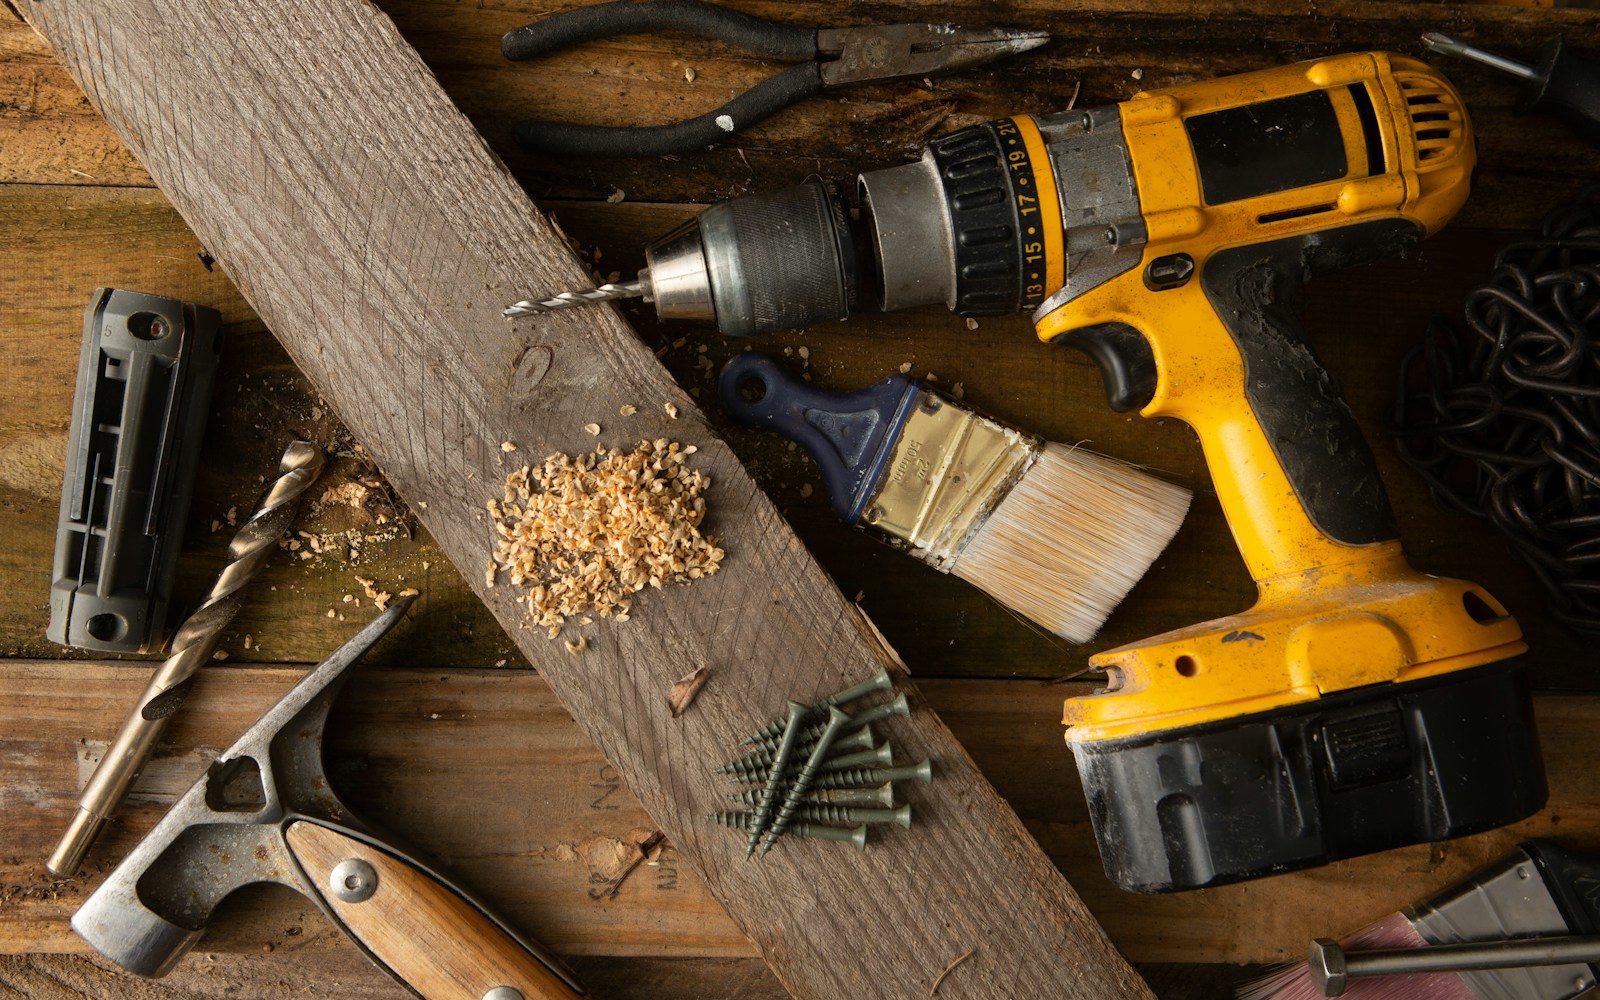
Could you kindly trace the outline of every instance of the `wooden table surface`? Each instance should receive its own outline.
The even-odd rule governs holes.
[[[436,858],[520,924],[573,957],[598,997],[782,996],[751,947],[669,848],[618,882],[650,821],[350,439],[36,35],[0,5],[0,350],[0,692],[0,989],[33,996],[289,995],[403,996],[297,897],[251,890],[230,901],[197,953],[153,986],[115,975],[69,932],[71,910],[212,754],[374,611],[356,576],[425,593],[406,642],[381,645],[335,715],[336,779],[351,802]],[[730,440],[818,557],[902,655],[933,704],[1162,997],[1222,997],[1246,965],[1294,956],[1310,936],[1348,931],[1450,883],[1532,833],[1600,847],[1600,781],[1592,771],[1598,671],[1592,647],[1550,617],[1532,575],[1481,523],[1439,511],[1381,438],[1397,361],[1433,314],[1455,314],[1499,246],[1592,178],[1593,151],[1552,121],[1514,116],[1515,89],[1504,80],[1452,64],[1480,132],[1479,188],[1457,224],[1404,260],[1329,277],[1302,296],[1305,325],[1375,443],[1409,552],[1419,568],[1481,581],[1516,613],[1529,635],[1554,799],[1547,811],[1515,828],[1447,844],[1412,848],[1247,885],[1149,900],[1118,893],[1101,875],[1078,783],[1056,721],[1089,652],[1245,607],[1253,596],[1187,427],[1109,413],[1094,368],[1083,356],[1038,346],[1024,318],[983,320],[976,329],[936,308],[770,337],[768,347],[806,349],[814,380],[838,388],[866,384],[906,363],[963,387],[968,402],[1019,425],[1162,469],[1196,490],[1195,509],[1177,541],[1090,647],[1072,647],[1033,631],[959,581],[939,576],[833,521],[809,462],[772,438],[726,427]],[[638,267],[644,242],[719,197],[902,162],[932,135],[999,115],[1121,100],[1137,90],[1363,46],[1417,53],[1419,32],[1434,26],[1512,53],[1528,53],[1557,29],[1579,48],[1600,49],[1600,11],[1461,4],[1150,0],[1132,11],[1094,0],[875,4],[740,2],[741,10],[813,24],[923,19],[1049,27],[1053,44],[1010,62],[939,80],[844,90],[785,112],[719,150],[657,160],[594,162],[526,156],[509,142],[509,126],[523,114],[621,124],[699,114],[774,70],[728,47],[674,36],[615,39],[523,66],[499,58],[498,35],[563,3],[388,0],[381,3],[518,177],[605,275]],[[358,538],[357,551],[276,561],[252,589],[224,649],[83,879],[54,882],[41,867],[93,759],[148,674],[140,662],[91,659],[45,641],[49,569],[83,306],[98,284],[190,298],[222,310],[227,339],[179,581],[183,595],[199,595],[222,562],[227,511],[248,508],[290,434],[308,436],[337,453],[326,486],[368,477],[364,503],[316,503],[303,527]],[[663,327],[639,307],[628,314],[687,390],[709,404],[714,368],[738,347],[701,326]]]

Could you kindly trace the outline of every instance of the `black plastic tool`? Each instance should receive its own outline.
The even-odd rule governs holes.
[[[213,378],[220,352],[219,315],[212,309],[162,297],[103,287],[96,290],[87,309],[56,540],[48,639],[64,645],[113,652],[150,651],[161,647],[182,535],[196,474]]]
[[[1564,38],[1559,35],[1543,47],[1535,64],[1531,65],[1474,47],[1437,31],[1423,34],[1423,42],[1432,51],[1473,61],[1522,80],[1525,85],[1523,111],[1552,111],[1569,121],[1591,142],[1600,142],[1600,64],[1572,54],[1566,47]]]
[[[1047,32],[1015,29],[978,29],[936,24],[900,24],[828,29],[778,23],[698,0],[618,0],[564,11],[508,32],[501,41],[505,58],[521,61],[545,56],[574,45],[603,38],[660,31],[680,31],[728,43],[773,59],[802,62],[760,83],[715,110],[691,119],[660,126],[612,127],[529,120],[516,126],[514,136],[522,146],[535,151],[590,156],[642,156],[680,153],[712,145],[790,105],[832,86],[940,75],[1038,47],[1050,39]]]

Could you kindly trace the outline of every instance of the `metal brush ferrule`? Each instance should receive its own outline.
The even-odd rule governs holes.
[[[1421,937],[1435,945],[1506,940],[1513,938],[1567,935],[1573,933],[1539,867],[1526,851],[1519,848],[1503,861],[1463,881],[1441,895],[1403,911]],[[1482,1000],[1520,1000],[1527,997],[1566,1000],[1579,996],[1595,985],[1595,977],[1587,964],[1460,972],[1461,980]]]
[[[921,387],[896,444],[878,493],[868,504],[863,520],[878,530],[904,542],[915,556],[943,572],[949,572],[973,533],[1037,456],[1042,441],[986,419]]]

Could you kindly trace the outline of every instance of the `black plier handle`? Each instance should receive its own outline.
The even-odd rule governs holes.
[[[514,135],[521,146],[534,151],[593,156],[639,156],[678,153],[709,146],[795,102],[833,85],[939,74],[1037,46],[1049,38],[1045,33],[999,29],[965,29],[946,25],[906,24],[824,29],[781,24],[699,0],[616,0],[567,10],[506,33],[501,42],[505,57],[517,61],[541,57],[580,43],[610,37],[659,31],[680,31],[722,41],[774,59],[800,61],[704,115],[671,124],[635,127],[612,127],[529,120],[516,125]]]

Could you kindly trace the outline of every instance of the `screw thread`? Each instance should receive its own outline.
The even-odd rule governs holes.
[[[805,715],[805,706],[791,700],[789,704],[789,717],[785,732],[766,776],[766,785],[754,812],[746,847],[746,859],[754,853],[773,813],[789,762],[794,750]]]
[[[714,773],[724,774],[733,773],[742,766],[746,772],[759,769],[764,775],[779,751],[762,749],[719,767]],[[874,744],[874,737],[869,725],[840,737],[835,743],[833,749],[834,755],[872,748]],[[808,752],[815,745],[815,740],[797,739],[793,753]]]
[[[925,783],[932,780],[931,762],[925,760],[915,764],[893,767],[853,767],[825,772],[817,776],[814,783],[815,789],[838,789],[855,788],[905,780],[913,780]]]
[[[893,807],[893,786],[887,783],[883,785],[832,789],[819,788],[815,782],[803,801],[802,805],[821,803],[840,805],[878,806]],[[753,805],[759,800],[761,790],[749,789],[729,794],[728,798],[732,801]]]
[[[909,716],[910,710],[906,696],[902,693],[889,702],[866,709],[854,716],[849,716],[846,725],[853,728],[868,725],[893,716]],[[819,738],[828,723],[824,721],[809,725],[802,733],[802,740],[811,742]],[[776,748],[777,739],[769,737],[761,737],[749,743],[756,751]]]
[[[895,824],[908,829],[911,824],[911,808],[908,804],[893,808],[870,808],[819,803],[811,804],[802,803],[795,809],[794,817],[800,820],[836,824]]]
[[[892,690],[893,680],[887,669],[881,668],[866,681],[835,693],[807,707],[807,717],[814,717],[826,712],[828,708],[849,703],[876,692]],[[748,744],[754,744],[780,736],[786,724],[786,718],[772,721],[741,742]]]
[[[806,823],[794,823],[788,829],[788,833],[805,838],[855,843],[858,848],[865,846],[867,832],[866,825],[857,825],[854,829]],[[750,829],[753,819],[753,813],[741,811],[722,811],[708,814],[707,818],[714,823],[739,829]]]
[[[786,791],[782,805],[773,819],[760,853],[765,856],[793,819],[796,808],[827,759],[829,749],[844,728],[852,722],[851,716],[833,706],[823,731],[804,764]]]

